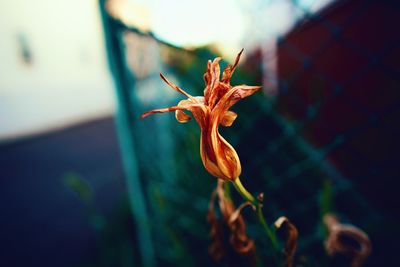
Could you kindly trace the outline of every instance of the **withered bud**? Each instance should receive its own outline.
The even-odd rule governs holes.
[[[257,196],[258,201],[261,203],[263,203],[264,199],[264,193],[263,192],[261,193]]]
[[[282,216],[276,220],[274,224],[278,231],[284,231],[286,239],[285,244],[284,252],[285,256],[285,261],[284,266],[287,267],[291,267],[293,266],[294,258],[297,248],[298,231],[294,224],[291,223],[286,217]]]
[[[227,255],[230,250],[239,255],[248,256],[251,264],[255,263],[254,257],[255,253],[255,244],[253,240],[246,235],[246,224],[241,213],[244,208],[248,206],[252,206],[251,203],[245,203],[236,209],[231,199],[226,196],[223,187],[223,181],[219,179],[217,187],[212,194],[207,217],[208,222],[211,224],[211,232],[212,242],[209,248],[209,251],[214,260],[219,261]],[[217,199],[218,206],[221,213],[220,219],[218,217],[215,208],[215,203]]]
[[[352,225],[348,224],[344,224],[340,223],[336,216],[332,214],[328,214],[324,216],[323,220],[325,224],[328,231],[328,236],[325,242],[325,247],[328,254],[332,256],[336,254],[340,254],[348,256],[351,258],[351,267],[360,267],[365,261],[371,252],[371,244],[370,240],[368,236],[365,232],[358,228]]]

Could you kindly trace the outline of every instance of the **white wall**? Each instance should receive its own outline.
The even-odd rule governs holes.
[[[114,96],[111,79],[107,67],[100,18],[96,0],[0,0],[0,139],[24,135],[62,126],[78,121],[111,113],[114,108]],[[25,64],[22,60],[18,38],[22,33],[25,37],[32,53],[33,60],[31,64]]]

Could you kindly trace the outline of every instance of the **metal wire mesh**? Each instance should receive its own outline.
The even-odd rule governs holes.
[[[270,221],[284,214],[296,224],[300,232],[298,259],[301,266],[331,266],[323,251],[324,232],[321,223],[321,214],[329,209],[337,212],[345,218],[372,233],[373,240],[379,243],[384,241],[373,236],[381,233],[377,225],[387,213],[378,211],[367,201],[377,199],[369,189],[378,180],[389,182],[397,175],[395,171],[396,152],[399,147],[395,137],[400,128],[394,125],[399,109],[400,92],[399,67],[399,35],[387,28],[397,24],[400,13],[398,5],[390,1],[338,1],[318,14],[310,14],[294,0],[293,7],[303,10],[305,17],[292,32],[279,39],[277,47],[278,73],[278,95],[274,97],[256,94],[234,107],[239,116],[234,125],[228,129],[221,129],[222,133],[236,149],[241,159],[243,168],[242,180],[251,192],[265,192],[265,212]],[[203,85],[202,77],[207,60],[215,57],[207,50],[189,51],[166,44],[153,36],[134,29],[109,16],[101,4],[111,67],[114,73],[119,97],[119,121],[122,149],[127,167],[129,185],[134,214],[138,229],[138,248],[142,254],[142,265],[191,266],[216,265],[208,255],[209,229],[205,219],[210,194],[216,182],[203,168],[199,154],[199,130],[196,123],[178,124],[172,115],[152,116],[141,122],[138,118],[142,112],[155,108],[166,107],[176,104],[181,98],[158,78],[160,72],[193,95],[202,95]],[[257,73],[246,71],[246,64],[233,76],[233,83],[260,84],[265,74],[261,64],[269,59],[256,57],[252,63],[257,66]],[[259,227],[248,213],[249,233],[259,243],[258,253],[262,259],[268,259],[268,247]],[[378,262],[383,252],[379,248],[369,263],[371,267]],[[332,199],[323,200],[331,189]],[[243,266],[241,262],[236,262],[236,266]]]

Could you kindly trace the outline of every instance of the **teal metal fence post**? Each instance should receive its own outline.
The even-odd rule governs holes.
[[[118,108],[116,120],[120,145],[128,190],[132,211],[137,228],[138,241],[138,245],[141,255],[142,265],[146,267],[151,267],[155,266],[154,250],[151,233],[149,217],[143,187],[140,180],[135,149],[133,122],[134,116],[130,101],[129,92],[133,88],[132,79],[132,74],[128,72],[124,58],[124,54],[120,37],[121,32],[108,14],[105,5],[107,0],[99,0],[99,4],[105,40],[106,50],[109,67],[113,76],[118,104]]]

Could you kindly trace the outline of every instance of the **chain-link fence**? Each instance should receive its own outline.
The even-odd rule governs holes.
[[[393,1],[337,1],[319,13],[311,15],[303,9],[306,18],[289,33],[278,40],[276,52],[271,59],[262,43],[257,51],[248,55],[246,60],[233,76],[233,84],[259,85],[268,74],[268,60],[277,60],[277,87],[274,96],[260,93],[247,98],[233,108],[240,115],[232,127],[221,129],[222,134],[236,148],[243,166],[242,181],[251,192],[265,194],[265,214],[270,223],[281,215],[289,217],[300,231],[297,261],[300,266],[337,266],[325,254],[323,246],[324,234],[321,218],[324,212],[334,212],[370,233],[375,250],[366,266],[379,265],[385,253],[393,252],[395,248],[385,243],[388,229],[382,229],[382,224],[392,210],[379,199],[395,196],[394,188],[391,196],[383,195],[383,188],[396,177],[395,165],[398,143],[395,138],[400,129],[395,123],[399,110],[400,90],[399,71],[399,35],[393,28],[399,20],[399,6]],[[141,32],[124,24],[107,14],[104,1],[100,1],[110,66],[114,76],[119,104],[117,120],[129,191],[137,235],[135,249],[140,256],[142,266],[216,266],[208,254],[210,228],[205,219],[210,195],[217,181],[203,169],[199,153],[199,130],[196,123],[179,124],[171,113],[139,120],[140,114],[151,109],[175,105],[182,98],[160,80],[159,72],[193,95],[202,95],[204,87],[203,76],[207,60],[216,57],[207,48],[189,51],[162,42],[150,34]],[[249,234],[256,240],[258,256],[268,265],[269,252],[266,240],[251,214],[245,212]],[[239,260],[232,265],[246,266]]]

